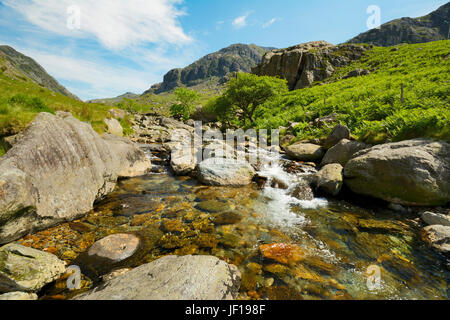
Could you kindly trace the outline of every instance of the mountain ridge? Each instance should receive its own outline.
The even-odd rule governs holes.
[[[415,18],[406,17],[390,21],[384,24],[378,29],[373,29],[366,32],[362,33],[346,42],[355,44],[362,43],[366,43],[378,46],[392,46],[404,43],[414,44],[417,43],[423,43],[448,39],[450,34],[450,29],[449,25],[450,19],[450,2],[447,3],[436,10],[427,15],[421,17]]]
[[[0,58],[3,58],[1,65],[2,72],[8,73],[10,76],[22,78],[24,76],[33,82],[52,91],[56,92],[77,100],[81,100],[77,96],[72,93],[63,86],[54,78],[38,63],[33,59],[16,50],[12,47],[7,45],[0,45]]]

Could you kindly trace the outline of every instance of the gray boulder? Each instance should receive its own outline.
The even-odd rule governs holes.
[[[369,148],[371,146],[364,143],[356,141],[351,141],[347,139],[343,139],[338,143],[327,151],[322,161],[321,165],[324,166],[330,164],[337,163],[345,166],[349,160],[353,157],[353,155],[362,150]]]
[[[255,170],[249,163],[226,158],[211,158],[201,162],[197,167],[199,181],[206,185],[221,186],[242,186],[249,185],[255,175]]]
[[[333,196],[338,195],[342,188],[343,184],[343,167],[339,164],[331,164],[323,167],[315,176],[314,182],[317,188]]]
[[[433,225],[427,227],[423,229],[421,235],[423,240],[429,244],[432,247],[438,251],[445,254],[450,254],[450,227],[448,226],[437,225]]]
[[[396,204],[416,206],[437,206],[447,204],[450,200],[450,148],[450,144],[445,142],[435,142],[423,139],[417,139],[396,143],[392,143],[376,146],[359,152],[346,164],[344,173],[346,185],[355,193],[367,195],[382,199]]]
[[[118,177],[131,177],[144,174],[152,167],[149,158],[136,145],[124,138],[108,135],[101,137],[92,129],[91,125],[77,120],[71,114],[58,112],[56,116],[46,113],[40,113],[25,131],[7,154],[0,158],[0,243],[7,243],[15,240],[30,232],[44,229],[65,221],[71,221],[84,215],[92,209],[94,201],[101,199],[114,189]]]
[[[307,143],[297,143],[292,145],[285,148],[286,154],[288,157],[294,160],[305,161],[318,161],[322,160],[322,159],[325,154],[325,149],[318,145]]]
[[[66,263],[62,261],[52,254],[23,246],[16,243],[11,243],[0,248],[0,293],[20,291],[27,292],[35,292],[39,290],[45,285],[52,282],[60,277],[66,270]]]
[[[77,300],[229,300],[236,299],[240,285],[241,274],[236,267],[211,256],[167,256],[144,265],[116,277],[91,291],[76,297]]]
[[[426,211],[428,212],[423,212],[421,215],[422,220],[429,225],[441,225],[445,226],[450,227],[450,216],[442,214],[430,212]]]
[[[334,127],[332,131],[324,143],[324,148],[329,149],[333,147],[341,141],[341,140],[346,139],[350,139],[350,131],[346,126],[338,124]]]
[[[105,119],[104,121],[108,128],[108,132],[111,134],[118,136],[123,136],[123,129],[119,121],[113,118],[109,119]]]

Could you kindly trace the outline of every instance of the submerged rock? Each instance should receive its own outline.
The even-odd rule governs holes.
[[[332,164],[337,163],[345,166],[348,162],[353,156],[353,155],[362,150],[369,148],[371,146],[364,143],[356,141],[351,141],[347,139],[343,139],[338,143],[334,146],[328,150],[323,159],[321,165],[324,166],[328,164]]]
[[[11,243],[0,248],[0,292],[13,292],[17,291],[30,292],[35,292],[39,290],[47,284],[55,280],[65,273],[66,269],[66,263],[62,261],[52,254],[23,246],[16,243]]]
[[[315,179],[315,183],[317,188],[333,196],[337,196],[341,190],[343,183],[343,167],[339,164],[331,164],[325,166],[316,174]]]
[[[20,140],[0,160],[0,243],[6,243],[17,239],[33,230],[41,230],[65,221],[71,221],[82,216],[91,210],[95,201],[100,199],[113,190],[119,177],[131,177],[144,174],[151,166],[151,162],[138,147],[126,139],[106,134],[102,139],[92,128],[90,124],[81,122],[68,113],[58,112],[56,116],[41,112],[22,134]]]
[[[238,161],[231,159],[223,159],[211,158],[206,160],[205,160],[198,165],[198,177],[201,182],[207,185],[220,186],[244,186],[250,184],[255,174],[255,171],[249,163]]]
[[[402,142],[381,145],[359,152],[346,164],[344,173],[346,185],[355,193],[367,195],[382,199],[397,204],[417,206],[436,205],[446,205],[450,200],[450,161],[450,144],[445,142],[435,142],[423,139],[416,139]]]
[[[433,248],[442,253],[446,254],[450,254],[450,227],[448,226],[437,225],[433,225],[427,227],[423,229],[421,235],[423,240],[433,247]]]
[[[211,256],[167,256],[151,263],[143,265],[109,281],[91,291],[76,297],[77,300],[231,300],[237,298],[241,279],[240,273],[236,267]]]
[[[297,143],[292,145],[285,148],[286,153],[288,157],[294,160],[305,161],[321,161],[325,153],[325,149],[318,145],[307,143]]]
[[[287,264],[292,265],[304,259],[304,255],[301,249],[297,245],[280,243],[274,244],[268,244],[260,246],[260,250],[263,257],[269,259],[276,261],[282,264]]]

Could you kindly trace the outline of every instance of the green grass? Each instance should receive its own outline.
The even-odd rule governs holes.
[[[268,103],[259,111],[256,126],[260,128],[274,129],[283,126],[287,126],[289,122],[300,122],[295,131],[298,139],[321,138],[329,134],[330,128],[317,128],[308,124],[313,120],[336,112],[340,123],[347,125],[355,136],[361,140],[373,143],[382,143],[388,141],[397,141],[419,137],[450,140],[450,68],[449,53],[450,41],[446,40],[422,44],[397,46],[398,49],[377,47],[370,51],[360,60],[338,70],[331,79],[320,85],[316,84],[311,88],[296,90]],[[346,79],[340,78],[356,68],[361,68],[373,71],[370,75]],[[401,84],[404,84],[404,103],[401,102]]]
[[[105,132],[107,128],[103,121],[108,115],[108,110],[112,107],[98,104],[90,104],[79,101],[54,92],[40,86],[26,79],[12,78],[0,73],[0,136],[7,136],[16,134],[24,129],[33,120],[37,113],[42,112],[47,112],[54,113],[57,111],[63,111],[70,112],[77,118],[82,121],[90,122],[95,130],[99,133]]]

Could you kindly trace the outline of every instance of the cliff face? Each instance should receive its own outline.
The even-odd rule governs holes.
[[[382,25],[380,29],[373,29],[367,32],[363,33],[348,41],[348,43],[367,43],[379,46],[393,46],[402,43],[407,43],[411,44],[428,42],[448,39],[450,31],[450,2],[433,12],[425,16],[417,18],[403,18],[391,21]]]
[[[162,83],[154,85],[147,93],[151,91],[158,94],[169,91],[180,86],[195,86],[213,77],[222,78],[231,72],[250,72],[252,67],[256,66],[261,60],[262,54],[274,48],[266,48],[253,45],[235,44],[216,52],[208,55],[204,57],[185,68],[173,69],[166,74]]]
[[[14,77],[17,76],[21,77],[22,75],[28,78],[32,81],[48,89],[53,91],[75,99],[79,99],[75,95],[70,92],[45,71],[46,70],[30,57],[26,56],[9,46],[0,46],[0,58],[2,58],[4,62],[2,64],[5,72]]]
[[[262,76],[277,76],[287,80],[290,91],[311,86],[316,81],[321,81],[330,77],[334,72],[336,68],[349,64],[353,60],[361,59],[362,54],[370,47],[361,45],[343,45],[335,46],[324,41],[316,41],[302,44],[285,49],[275,50],[269,52],[264,55],[260,64],[252,69],[252,73]]]

